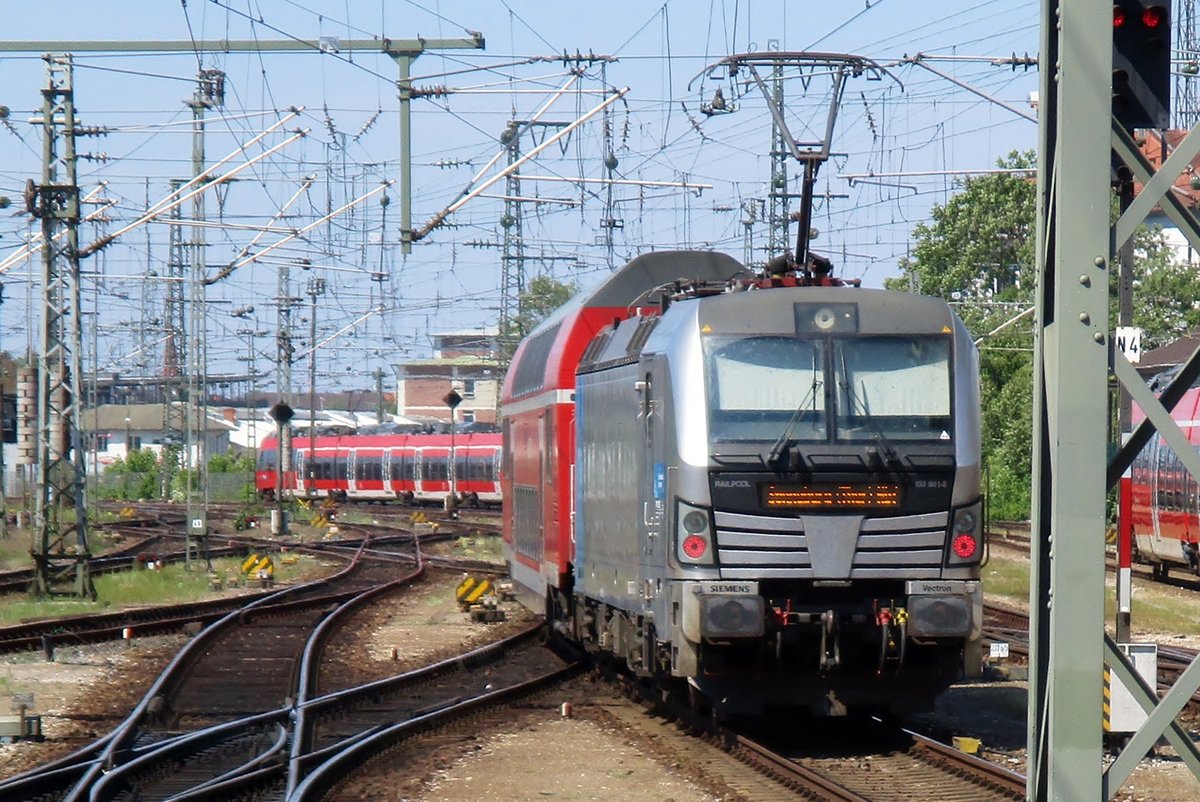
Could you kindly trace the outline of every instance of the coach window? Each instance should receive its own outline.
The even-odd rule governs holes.
[[[507,476],[512,477],[512,469],[510,452],[510,448],[502,448],[498,455],[501,464],[499,469]],[[511,445],[512,439],[511,425],[508,417],[506,415],[501,424],[501,432],[502,442],[506,445]]]
[[[449,477],[448,472],[448,457],[444,456],[439,456],[435,457],[426,457],[424,461],[424,479],[431,481],[447,481]]]
[[[1155,492],[1155,504],[1161,508],[1166,508],[1167,498],[1167,451],[1160,442],[1158,449],[1156,449],[1156,481],[1154,486]]]
[[[1176,455],[1175,462],[1175,505],[1177,510],[1183,509],[1184,505],[1184,489],[1186,478],[1181,462]]]
[[[1172,461],[1171,472],[1172,480],[1171,484],[1172,498],[1172,505],[1173,509],[1177,510],[1181,509],[1181,492],[1182,477],[1181,464],[1176,454],[1172,452]]]

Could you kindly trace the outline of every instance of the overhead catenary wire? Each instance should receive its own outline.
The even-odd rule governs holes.
[[[707,206],[739,206],[742,200],[766,193],[765,178],[758,170],[765,145],[760,109],[745,106],[742,113],[705,125],[705,141],[692,131],[673,126],[664,146],[659,135],[664,112],[680,99],[676,91],[657,92],[652,88],[646,95],[629,101],[632,136],[620,155],[621,164],[612,177],[619,180],[678,181],[686,173],[685,183],[714,185],[716,197],[702,206],[670,203],[670,190],[643,193],[638,186],[624,185],[613,201],[625,211],[626,227],[620,235],[626,253],[669,243],[686,219],[694,242],[726,243],[739,241],[741,226],[738,212],[714,214]],[[889,110],[895,123],[877,143],[867,147],[851,139],[845,149],[849,162],[838,162],[838,172],[864,173],[865,162],[876,173],[964,166],[965,142],[995,137],[1008,126],[1023,127],[1024,121],[1003,112],[986,118],[986,101],[967,100],[966,93],[929,74],[927,81],[919,78],[925,71],[906,66],[910,93]],[[255,235],[285,236],[284,226],[268,224],[255,229],[250,223],[265,224],[294,189],[300,176],[315,171],[325,158],[319,147],[324,132],[314,125],[315,134],[305,141],[314,142],[277,153],[256,169],[255,180],[225,185],[220,192],[230,200],[219,212],[221,221],[247,227],[227,226],[208,248],[216,264],[227,264]],[[921,220],[929,201],[939,197],[930,178],[908,181],[919,187],[912,204],[897,204],[894,198],[898,190],[881,187],[856,186],[845,200],[827,200],[823,205],[822,236],[837,243],[836,250],[884,261],[903,251],[910,220]],[[478,103],[462,100],[449,103],[455,118],[446,119],[437,104],[427,103],[413,109],[419,126],[435,125],[440,135],[415,144],[422,153],[419,161],[430,166],[444,156],[472,159],[473,167],[463,168],[472,174],[495,153],[495,128],[489,121],[520,116],[523,99],[517,99],[516,112],[483,99]],[[555,269],[558,275],[571,275],[563,271],[596,270],[594,189],[600,185],[578,182],[580,208],[574,216],[552,211],[554,204],[538,203],[539,212],[531,212],[527,220],[526,242],[538,248],[545,244],[546,254],[577,255],[586,268],[565,262]],[[326,103],[340,131],[354,132],[363,116],[382,111],[379,128],[345,153],[347,168],[357,182],[377,168],[381,175],[394,174],[395,162],[387,156],[391,141],[377,139],[377,132],[394,133],[394,106],[338,93],[337,102]],[[133,194],[119,184],[134,179],[166,180],[189,163],[185,157],[170,159],[169,141],[159,136],[125,160],[96,165],[93,175],[102,174],[118,182],[111,194],[122,202],[111,214],[120,220],[134,204],[126,196]],[[348,264],[355,264],[368,247],[375,254],[399,242],[391,219],[383,230],[380,216],[373,206],[354,220],[358,235],[346,236],[347,217],[330,224],[335,240],[316,239],[313,244]],[[1003,10],[1010,11],[1009,2],[969,3],[938,24],[906,25],[894,28],[920,28],[912,38],[893,38],[882,47],[894,51],[900,46],[917,47],[928,56],[936,45],[974,37],[966,27],[943,36],[939,31]],[[619,54],[626,69],[650,63],[667,70],[666,54],[649,52],[651,41],[661,42],[663,15],[662,3],[622,22],[629,31],[644,23],[650,27],[630,38]],[[452,283],[426,266],[441,259],[441,244],[429,240],[425,256],[398,264],[394,276],[404,275],[404,286],[442,285],[442,309],[450,310]],[[964,64],[947,71],[1011,103],[1021,75],[987,66],[973,67]],[[499,198],[479,197],[479,202],[456,211],[452,224],[461,227],[460,236],[484,236],[495,232]],[[597,178],[603,175],[598,160],[581,162],[546,152],[540,156],[537,172],[553,178]],[[465,174],[459,172],[451,182],[441,179],[417,181],[413,208],[438,209],[451,202]],[[733,42],[753,40],[770,13],[765,6],[756,6],[754,20],[759,26],[743,28],[748,19],[745,5],[714,3],[713,7],[727,18],[726,33],[733,25]],[[541,79],[547,71],[523,68],[519,63],[501,67],[495,50],[486,54],[463,54],[457,61],[472,68],[485,64],[532,87],[531,72]],[[676,31],[685,29],[678,12],[672,20],[670,64],[677,68],[703,59],[703,53]],[[252,55],[244,60],[246,77],[253,87],[263,67],[270,72],[272,92],[286,102],[278,70],[269,57],[259,64]],[[312,14],[322,23],[321,35],[343,32],[352,22],[368,29],[386,18],[381,14],[369,24],[345,14]],[[265,22],[284,30],[303,30],[268,6],[260,8],[241,6],[257,18],[265,13]],[[571,156],[595,153],[596,131],[584,128],[573,137]],[[249,111],[262,104],[256,87],[246,92],[246,81],[238,81],[239,101]],[[263,271],[246,271],[246,278],[227,278],[228,292],[245,292]],[[534,48],[522,48],[519,39],[509,50],[516,53],[541,50],[542,44],[525,34],[518,24],[517,34]],[[470,295],[467,316],[482,318],[486,295]],[[102,65],[107,62],[124,69],[130,56],[111,54],[88,59]],[[213,14],[206,20],[192,13],[196,36],[213,32]],[[488,259],[459,251],[462,264],[488,270]],[[243,24],[244,16],[224,11],[215,24],[225,26]],[[303,203],[295,204],[299,226],[325,209],[301,210]],[[203,53],[206,66],[212,58],[227,60],[233,76],[235,55]],[[295,254],[304,247],[298,239],[279,248],[275,254]],[[835,34],[839,42],[870,37],[846,35],[863,30],[856,26]],[[1019,30],[1025,19],[1016,15],[1009,24],[996,24],[995,30]],[[166,113],[162,102],[138,113],[153,121],[153,116]],[[243,213],[266,202],[267,214],[250,219]],[[112,264],[129,263],[124,248],[112,251]],[[384,97],[394,82],[387,70],[375,69],[390,78],[385,85],[374,84]],[[242,110],[235,106],[217,119],[236,120]],[[160,269],[165,251],[159,250],[148,264]],[[337,290],[348,299],[355,290],[350,281]],[[146,62],[151,73],[164,56],[156,55]],[[732,178],[726,168],[736,161],[743,166]],[[846,114],[848,126],[862,124],[851,112]],[[340,66],[326,57],[327,70],[340,70]],[[856,8],[841,12],[841,20],[857,12]],[[804,104],[796,105],[799,117],[808,112]],[[352,58],[371,67],[356,50]],[[525,17],[540,28],[541,17]],[[243,122],[227,126],[237,131],[247,123]],[[411,324],[401,318],[397,324],[401,329]],[[490,273],[482,272],[479,277],[486,284]],[[191,126],[191,120],[180,120],[179,126]],[[253,22],[260,35],[267,29]],[[547,40],[559,38],[544,30]],[[194,12],[200,7],[194,1],[189,8]],[[173,71],[164,67],[156,72],[163,74]],[[1004,53],[1003,45],[989,49]],[[832,26],[822,26],[813,37]],[[361,84],[361,75],[349,79]],[[222,122],[209,127],[217,132]],[[936,121],[949,121],[939,129]],[[888,13],[886,4],[877,13]],[[353,314],[352,303],[344,307]],[[132,120],[122,115],[122,124]],[[592,72],[584,80],[595,80]]]

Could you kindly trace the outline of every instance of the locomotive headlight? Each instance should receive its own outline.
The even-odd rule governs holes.
[[[701,532],[708,528],[708,519],[707,515],[699,510],[692,510],[684,515],[682,522],[683,528],[687,533],[692,534]]]
[[[676,512],[676,556],[680,563],[693,565],[702,564],[709,565],[714,562],[711,515],[708,509],[695,506],[682,501],[677,501]]]
[[[718,596],[705,596],[701,600],[700,630],[702,636],[710,638],[749,637],[757,637],[763,634],[765,627],[764,600],[758,596]]]
[[[947,565],[960,565],[978,562],[981,558],[983,537],[981,522],[982,518],[982,501],[978,501],[968,506],[956,509],[953,514],[949,536],[949,547],[946,557]]]
[[[856,303],[825,303],[821,304],[805,303],[797,303],[794,307],[794,312],[796,332],[802,334],[852,333],[858,331],[858,307]]]

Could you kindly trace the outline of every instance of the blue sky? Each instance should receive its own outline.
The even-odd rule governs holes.
[[[593,64],[577,82],[585,92],[560,99],[543,119],[565,123],[598,102],[602,86],[631,89],[606,121],[598,117],[522,172],[564,178],[604,177],[603,155],[612,148],[621,179],[712,184],[702,192],[622,185],[609,193],[599,185],[524,181],[521,194],[546,201],[524,206],[526,271],[587,284],[644,249],[672,247],[713,248],[744,257],[747,207],[767,192],[771,120],[760,98],[746,96],[733,114],[705,117],[698,109],[717,83],[691,80],[708,64],[731,52],[769,49],[856,52],[887,66],[896,80],[849,83],[829,163],[821,171],[814,248],[831,255],[841,272],[878,287],[908,250],[912,227],[952,193],[957,171],[987,169],[1010,150],[1034,147],[1036,125],[904,59],[921,52],[939,58],[930,66],[1026,112],[1037,71],[992,65],[989,59],[1036,54],[1038,3],[1018,0],[967,2],[716,0],[709,2],[462,2],[234,0],[103,4],[70,0],[56,5],[53,24],[32,4],[6,15],[4,39],[229,39],[461,37],[466,28],[484,33],[487,50],[427,54],[413,64],[418,86],[440,85],[472,91],[414,103],[414,221],[418,226],[454,199],[499,148],[497,138],[511,117],[528,117],[568,76],[561,63],[499,64],[576,50],[618,57],[602,69]],[[210,274],[235,258],[311,174],[315,179],[279,225],[298,227],[397,176],[397,104],[391,60],[368,52],[328,54],[77,54],[74,98],[81,123],[113,128],[107,137],[80,141],[79,149],[107,157],[79,164],[81,188],[116,201],[105,224],[85,226],[84,242],[117,229],[166,193],[169,179],[190,176],[190,98],[198,66],[227,73],[226,106],[209,114],[207,162],[224,157],[294,105],[306,109],[291,126],[309,128],[308,136],[238,176],[242,179],[207,201],[207,216],[225,227],[205,229]],[[328,283],[317,318],[320,371],[332,386],[366,386],[372,369],[429,353],[429,333],[494,325],[498,312],[502,200],[474,199],[405,257],[398,247],[398,187],[385,211],[374,198],[272,255],[282,259],[310,258],[312,271],[292,270],[292,293],[304,297],[305,281],[318,274]],[[86,262],[85,327],[97,320],[94,362],[102,372],[151,373],[162,363],[157,327],[165,271],[168,226],[151,223]],[[278,263],[272,258],[242,268],[209,289],[209,373],[244,370],[251,348],[258,371],[272,371]],[[0,192],[18,198],[25,179],[40,177],[40,129],[30,124],[45,80],[44,62],[34,53],[0,56],[0,80],[12,127],[0,130]],[[28,261],[5,273],[0,346],[21,354],[35,340]],[[18,202],[0,215],[0,258],[14,251],[32,229]],[[824,113],[818,89],[789,101],[789,124],[801,131]],[[307,300],[295,314],[298,341],[308,337]],[[765,226],[750,227],[755,258],[763,258]],[[618,219],[610,252],[601,220]],[[232,318],[230,310],[254,305],[251,318]],[[845,175],[878,174],[852,183]],[[282,235],[265,234],[259,249]]]

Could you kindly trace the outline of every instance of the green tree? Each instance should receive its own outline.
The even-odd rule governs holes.
[[[208,467],[209,473],[253,473],[255,469],[255,461],[253,457],[245,455],[239,457],[229,454],[218,454],[209,459]]]
[[[138,449],[117,460],[105,469],[104,475],[109,479],[101,489],[101,495],[107,498],[130,500],[158,497],[158,474],[159,466],[157,454],[149,449]]]
[[[1033,304],[1036,185],[1032,172],[1036,162],[1034,152],[1013,152],[998,161],[999,168],[1016,171],[990,174],[963,180],[959,192],[931,211],[931,223],[917,225],[913,230],[914,243],[910,256],[900,261],[901,276],[886,281],[888,289],[915,291],[944,298],[954,306],[975,338],[993,333],[980,344],[980,375],[982,406],[982,445],[984,465],[988,473],[992,514],[997,518],[1022,519],[1028,515],[1030,486],[1033,322],[1030,314],[1004,327]]]
[[[1196,329],[1200,324],[1200,275],[1191,265],[1173,260],[1174,254],[1159,226],[1149,228],[1140,226],[1134,237],[1135,258],[1134,262],[1135,298],[1133,324],[1144,329],[1143,349],[1162,346]],[[1111,317],[1115,326],[1117,310],[1116,304],[1117,288],[1114,280],[1111,290],[1112,300]]]
[[[992,510],[995,517],[1017,519],[1028,515],[1031,474],[1033,318],[1031,314],[1004,326],[1034,304],[1035,259],[1036,186],[1031,172],[1006,172],[963,180],[958,193],[931,211],[931,222],[914,227],[912,254],[900,262],[901,275],[884,283],[889,289],[910,290],[943,297],[954,305],[973,336],[983,338],[980,347],[983,458],[989,475]],[[1200,325],[1200,277],[1189,266],[1176,262],[1161,228],[1140,226],[1134,234],[1136,297],[1134,324],[1144,329],[1146,348],[1161,345]],[[1032,172],[1035,162],[1034,152],[1013,152],[998,161],[998,167]],[[1112,322],[1116,323],[1116,269],[1110,285]]]
[[[911,289],[924,294],[967,301],[1025,300],[1032,297],[1036,208],[1036,185],[1030,173],[997,173],[964,180],[960,190],[943,205],[933,206],[930,224],[918,223],[913,230],[914,245],[911,255],[900,261],[901,277],[885,282],[888,289]],[[1036,162],[1034,153],[1013,151],[996,165],[1002,169],[1033,171]]]
[[[564,304],[580,290],[576,282],[562,282],[550,276],[540,275],[531,280],[519,297],[519,310],[517,316],[507,322],[500,334],[503,355],[506,361],[510,359],[516,348],[517,344],[543,320]]]

